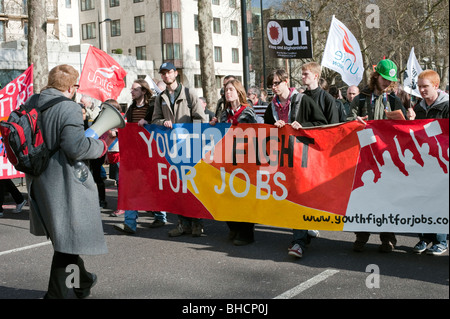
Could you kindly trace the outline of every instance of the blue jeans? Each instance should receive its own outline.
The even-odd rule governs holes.
[[[136,210],[126,210],[124,214],[124,224],[125,224],[133,230],[136,231],[137,227],[138,211]],[[166,212],[154,212],[154,215],[156,220],[160,220],[164,222],[167,222],[166,216]]]
[[[124,224],[125,224],[133,230],[136,231],[137,227],[138,211],[136,210],[125,210],[124,217]]]
[[[433,234],[429,233],[431,234],[419,234],[420,241],[421,240],[422,240],[428,243],[433,243],[433,245],[435,244],[441,247],[442,248],[447,248],[447,234]]]
[[[306,249],[305,248],[307,244],[308,234],[308,230],[302,230],[294,229],[293,232],[293,244],[299,244],[302,249]]]
[[[167,222],[166,212],[162,211],[161,212],[157,211],[153,212],[154,214],[155,220],[159,220],[165,223],[166,222]]]

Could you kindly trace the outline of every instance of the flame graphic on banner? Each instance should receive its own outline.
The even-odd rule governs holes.
[[[354,56],[354,61],[352,62],[356,62],[356,56],[354,52],[353,46],[350,43],[350,41],[347,33],[344,28],[341,27],[341,26],[337,26],[341,29],[342,29],[345,35],[343,39],[343,46],[345,51],[350,54]]]
[[[108,79],[112,78],[114,74],[115,70],[120,70],[118,69],[120,68],[115,65],[114,65],[109,68],[100,68],[96,70],[94,74],[94,79],[97,73],[99,73],[104,77]]]

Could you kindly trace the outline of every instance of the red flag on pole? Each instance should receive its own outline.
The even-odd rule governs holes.
[[[79,84],[80,86],[78,90],[79,93],[88,95],[103,102],[108,99],[117,99],[125,85],[123,78],[126,76],[126,72],[113,58],[103,51],[91,46],[88,51],[81,75]]]

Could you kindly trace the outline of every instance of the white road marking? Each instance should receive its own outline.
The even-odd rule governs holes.
[[[47,241],[45,242],[44,242],[32,245],[22,247],[14,249],[1,252],[0,251],[0,256],[5,255],[12,253],[29,249],[35,248],[46,245],[51,244],[51,241]]]
[[[288,299],[292,298],[296,296],[307,289],[312,287],[317,284],[325,280],[330,277],[339,272],[338,270],[334,270],[330,269],[331,270],[326,270],[314,277],[285,292],[274,298],[275,299]]]

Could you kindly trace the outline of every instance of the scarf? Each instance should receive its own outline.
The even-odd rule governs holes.
[[[290,108],[291,96],[295,88],[289,88],[289,95],[284,105],[282,105],[278,98],[278,96],[274,96],[272,102],[278,115],[279,119],[285,121],[283,122],[289,123],[289,112]]]
[[[230,107],[227,111],[227,123],[233,123],[231,124],[236,125],[239,123],[238,120],[239,117],[243,111],[247,106],[248,105],[241,105],[239,109],[235,112],[232,111]]]

